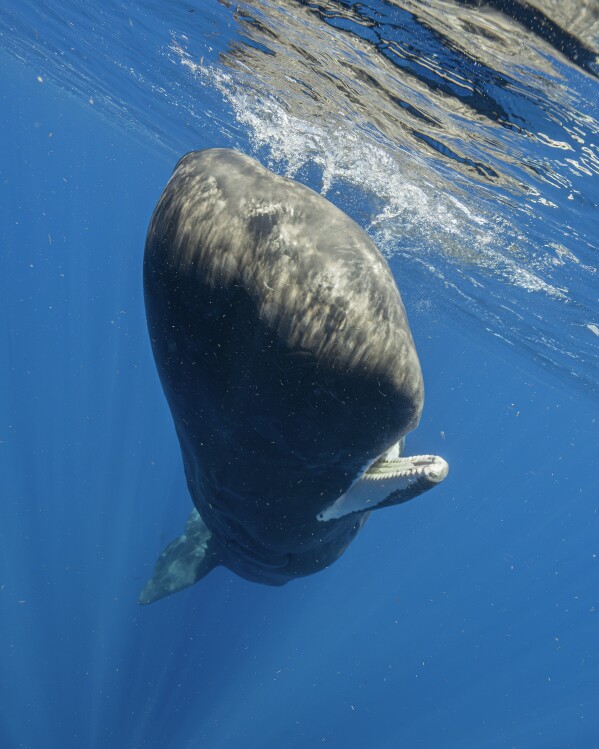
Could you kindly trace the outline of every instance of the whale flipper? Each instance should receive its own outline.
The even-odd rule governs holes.
[[[434,487],[446,477],[448,472],[448,464],[443,458],[433,455],[419,455],[417,456],[395,457],[388,459],[387,455],[374,462],[358,481],[353,484],[347,492],[317,515],[318,521],[327,521],[341,518],[354,513],[360,513],[403,503]]]
[[[194,507],[186,523],[184,533],[169,544],[156,561],[152,576],[145,585],[139,597],[139,603],[143,605],[153,602],[192,585],[205,576],[215,567],[220,564],[220,557],[211,533]]]

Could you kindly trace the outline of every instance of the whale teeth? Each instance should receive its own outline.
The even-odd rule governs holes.
[[[415,497],[440,483],[448,473],[448,464],[442,457],[431,455],[403,457],[378,460],[341,496],[316,516],[319,521],[324,522],[344,517],[356,513],[365,512],[378,508],[400,504]]]
[[[417,456],[393,458],[389,460],[381,459],[372,464],[362,477],[362,480],[375,481],[404,478],[409,479],[425,477],[436,483],[444,478],[447,474],[448,467],[446,462],[443,458],[433,455],[421,455]]]

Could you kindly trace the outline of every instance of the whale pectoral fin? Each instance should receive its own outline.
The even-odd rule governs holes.
[[[430,455],[420,455],[420,456],[385,458],[378,459],[347,492],[317,515],[318,520],[327,521],[341,518],[353,513],[360,513],[394,505],[400,504],[419,495],[438,484],[448,475],[448,464],[442,457]]]
[[[138,601],[142,605],[146,605],[192,585],[209,573],[212,569],[220,564],[220,557],[213,541],[211,533],[204,523],[198,512],[194,509],[187,520],[183,534],[168,545],[156,561],[153,573],[141,592]]]

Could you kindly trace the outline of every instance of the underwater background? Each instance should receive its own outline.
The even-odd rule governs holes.
[[[590,0],[370,0],[364,4],[335,0],[167,1],[2,0],[0,13],[0,749],[200,749],[312,748],[585,749],[599,746],[599,87],[599,4]],[[196,586],[143,609],[136,600],[161,548],[179,532],[191,508],[174,428],[155,370],[145,323],[141,275],[145,234],[152,209],[178,158],[189,149],[234,147],[321,192],[364,227],[385,254],[402,292],[424,373],[426,396],[422,423],[408,438],[407,452],[442,454],[451,466],[444,484],[414,502],[375,513],[339,562],[323,572],[276,589],[248,583],[219,567]]]

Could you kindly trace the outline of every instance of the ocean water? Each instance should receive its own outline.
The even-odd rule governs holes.
[[[195,749],[428,748],[461,749],[588,749],[599,746],[599,212],[599,4],[590,0],[372,0],[367,3],[290,0],[101,1],[2,0],[0,18],[0,749]],[[375,513],[343,557],[322,573],[275,588],[254,585],[219,567],[196,586],[143,609],[136,598],[162,547],[179,532],[191,507],[172,421],[155,372],[145,324],[141,276],[144,235],[154,205],[178,158],[188,150],[215,146],[235,147],[318,190],[358,221],[381,247],[402,291],[424,372],[426,395],[422,424],[408,438],[409,452],[443,454],[451,466],[445,484],[411,503]]]

